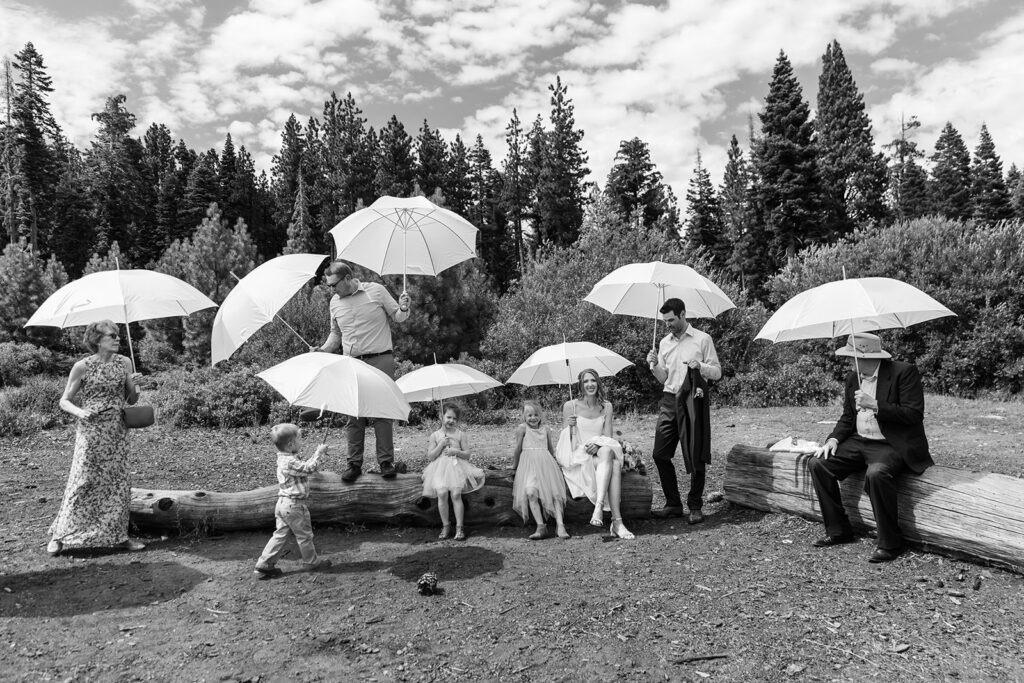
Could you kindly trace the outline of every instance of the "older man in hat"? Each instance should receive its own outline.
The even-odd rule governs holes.
[[[855,473],[864,471],[865,489],[869,497],[877,526],[877,548],[869,558],[870,562],[890,562],[904,551],[904,541],[898,523],[897,478],[906,469],[918,475],[933,463],[923,425],[924,397],[920,375],[915,365],[891,360],[891,355],[882,349],[880,337],[872,334],[858,333],[850,336],[846,346],[837,350],[835,355],[851,357],[852,371],[846,376],[843,414],[823,446],[818,449],[809,463],[810,474],[818,497],[826,528],[826,536],[814,542],[815,547],[827,547],[852,542],[854,538],[851,525],[843,506],[838,482]]]

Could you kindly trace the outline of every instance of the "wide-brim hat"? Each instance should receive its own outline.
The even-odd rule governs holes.
[[[846,346],[840,348],[835,351],[835,355],[840,356],[863,358],[886,359],[892,358],[890,354],[881,348],[881,339],[876,335],[865,333],[857,333],[849,336]]]

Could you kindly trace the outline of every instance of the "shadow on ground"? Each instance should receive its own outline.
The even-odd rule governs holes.
[[[0,594],[0,615],[16,617],[62,617],[113,609],[136,607],[176,598],[184,591],[191,589],[207,578],[206,574],[173,562],[133,562],[126,565],[102,564],[82,564],[5,576],[0,580],[6,590]]]

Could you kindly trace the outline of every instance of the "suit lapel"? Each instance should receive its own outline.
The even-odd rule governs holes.
[[[878,372],[878,379],[876,387],[876,399],[883,399],[890,403],[892,399],[890,395],[892,387],[892,363],[884,359],[880,364]]]

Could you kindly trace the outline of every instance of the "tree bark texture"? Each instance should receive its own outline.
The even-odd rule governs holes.
[[[1024,480],[994,473],[976,472],[933,465],[921,475],[905,474],[899,479],[899,522],[905,538],[911,546],[1001,567],[1017,573],[1024,573]],[[724,495],[729,502],[764,511],[792,513],[814,521],[822,521],[820,509],[807,466],[808,455],[737,445],[727,455]],[[854,528],[860,530],[875,529],[874,519],[862,476],[854,475],[840,483],[844,506]]]
[[[343,482],[337,473],[317,473],[310,477],[308,505],[313,522],[323,524],[382,523],[406,526],[437,526],[441,524],[436,499],[422,498],[422,482],[419,473],[401,474],[389,481],[374,474],[364,474],[352,483]],[[206,491],[153,490],[133,488],[130,509],[132,524],[146,528],[183,531],[195,529],[230,531],[273,527],[278,489],[276,485],[253,490],[229,493]],[[466,524],[470,526],[522,525],[523,521],[512,508],[513,470],[487,470],[484,488],[463,496]],[[652,492],[649,477],[633,472],[623,472],[621,512],[626,519],[650,517]],[[565,509],[566,522],[586,522],[593,512],[593,505],[587,500],[569,500]]]

